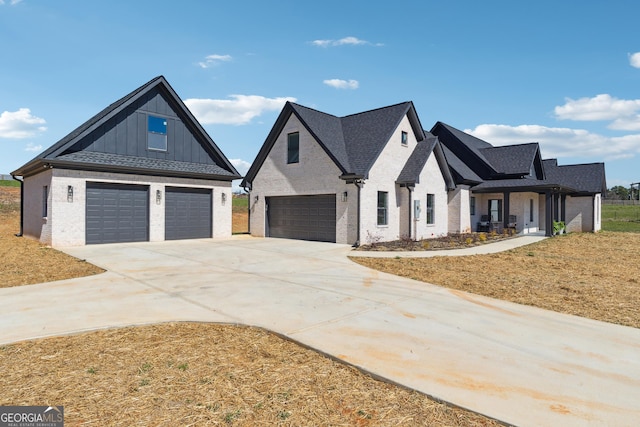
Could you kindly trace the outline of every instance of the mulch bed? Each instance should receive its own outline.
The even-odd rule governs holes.
[[[428,239],[418,240],[413,240],[408,238],[387,242],[374,242],[360,246],[356,250],[363,251],[417,251],[436,250],[459,249],[471,247],[506,239],[513,238],[516,233],[507,230],[503,233],[490,232],[486,233],[453,233],[446,236]]]

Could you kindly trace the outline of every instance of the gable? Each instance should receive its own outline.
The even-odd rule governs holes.
[[[62,139],[16,171],[15,176],[36,173],[43,163],[51,167],[60,166],[77,169],[108,170],[114,169],[135,173],[159,175],[165,170],[170,175],[232,180],[241,177],[186,107],[164,78],[159,76],[115,102],[88,120]],[[159,132],[163,133],[160,138],[163,144],[155,146],[148,141]]]

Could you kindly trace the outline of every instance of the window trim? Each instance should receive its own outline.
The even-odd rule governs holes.
[[[429,193],[427,193],[426,202],[426,224],[429,225],[434,225],[435,223],[435,194]]]
[[[470,196],[470,214],[471,216],[475,216],[476,212],[476,197],[474,196]]]
[[[377,211],[376,209],[377,217],[376,222],[378,226],[388,226],[388,192],[384,191],[378,191],[377,194]],[[384,197],[382,207],[381,205],[381,198],[382,194]],[[382,215],[383,222],[381,222],[381,213]]]
[[[501,199],[489,199],[488,202],[488,213],[492,222],[499,222],[503,221],[503,200]],[[492,214],[491,207],[491,202],[493,201],[497,201],[497,212],[498,216],[497,220],[494,221]]]
[[[408,133],[405,131],[401,131],[401,145],[404,146],[408,146]]]
[[[164,152],[168,152],[168,120],[167,118],[151,114],[147,114],[147,149],[153,151]],[[164,136],[164,148],[152,147],[150,144],[152,135],[160,135]],[[164,132],[159,132],[155,130],[151,130],[151,119],[156,119],[164,121]]]
[[[293,132],[287,134],[287,164],[296,164],[300,163],[300,139],[299,132]],[[295,150],[295,157],[292,156],[292,144],[294,141],[296,145]],[[293,136],[296,136],[296,141],[292,140]]]

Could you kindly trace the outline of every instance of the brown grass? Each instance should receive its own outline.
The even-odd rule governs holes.
[[[18,237],[14,235],[20,231],[19,220],[19,201],[20,189],[15,187],[0,187],[0,269],[1,275],[0,288],[39,283],[85,276],[100,273],[105,271],[93,265],[67,255],[27,237]]]
[[[241,426],[302,425],[391,426],[437,425],[460,426],[498,426],[493,420],[436,402],[419,393],[375,380],[353,368],[337,362],[260,329],[223,325],[179,323],[99,331],[79,335],[18,343],[0,348],[0,371],[4,373],[0,386],[0,405],[65,405],[65,425],[127,426],[192,425],[237,425]]]
[[[590,233],[578,233],[547,239],[539,243],[497,254],[462,257],[447,257],[396,259],[381,259],[351,258],[354,262],[382,271],[451,288],[551,310],[633,327],[640,328],[640,264],[637,259],[640,242],[640,235],[631,233],[601,232],[596,234]]]

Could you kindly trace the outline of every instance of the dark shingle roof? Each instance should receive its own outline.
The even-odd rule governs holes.
[[[98,166],[108,166],[113,169],[134,170],[145,170],[151,172],[165,172],[168,174],[177,173],[191,175],[210,175],[220,177],[226,177],[235,178],[234,174],[226,170],[215,164],[203,164],[187,162],[129,156],[106,153],[82,151],[62,155],[51,161],[51,164],[85,166],[87,169]]]
[[[419,176],[423,169],[437,142],[437,138],[430,134],[429,134],[425,140],[418,143],[404,166],[397,179],[396,182],[400,184],[412,184],[419,183]]]
[[[549,159],[543,161],[545,172],[548,180],[573,188],[580,193],[594,194],[606,192],[606,187],[605,168],[604,163],[595,163],[557,166],[557,159]]]
[[[59,163],[71,167],[75,161],[77,167],[85,163],[95,166],[101,165],[108,170],[111,165],[105,162],[106,156],[92,156],[88,153],[72,153],[77,155],[64,154],[77,142],[123,110],[153,88],[160,86],[164,88],[183,116],[192,126],[195,133],[208,149],[210,154],[217,164],[215,178],[230,180],[240,178],[241,176],[184,104],[163,76],[158,76],[111,104],[83,123],[67,135],[11,174],[22,176],[41,170],[41,165],[47,163],[52,164]],[[155,159],[140,158],[136,157],[137,162],[133,161],[134,157],[124,156],[114,156],[125,163],[133,170],[140,165],[140,172],[154,171],[161,174],[161,170],[142,166]],[[213,170],[213,168],[206,169],[203,164],[190,168],[196,170]],[[173,174],[178,173],[180,168],[185,169],[184,165],[177,168],[167,170]],[[115,167],[124,167],[124,165],[114,164]],[[166,162],[166,166],[171,168],[170,162]],[[184,171],[191,175],[196,172]],[[206,178],[203,173],[199,173],[201,177]],[[155,166],[161,165],[156,161]],[[185,162],[172,162],[176,163],[187,163]],[[95,160],[99,158],[103,160]]]
[[[253,180],[288,120],[291,114],[295,114],[320,145],[345,175],[366,177],[368,173],[403,118],[408,115],[410,125],[418,141],[423,141],[424,133],[412,102],[406,102],[343,117],[335,116],[293,103],[287,102],[266,139],[261,149],[241,184],[245,186]]]
[[[539,148],[537,143],[523,144],[484,148],[479,150],[495,169],[498,173],[509,175],[526,175],[530,174],[537,153]]]
[[[461,160],[447,147],[444,145],[442,145],[443,149],[447,162],[449,166],[458,176],[459,184],[471,184],[483,182],[481,178]]]

